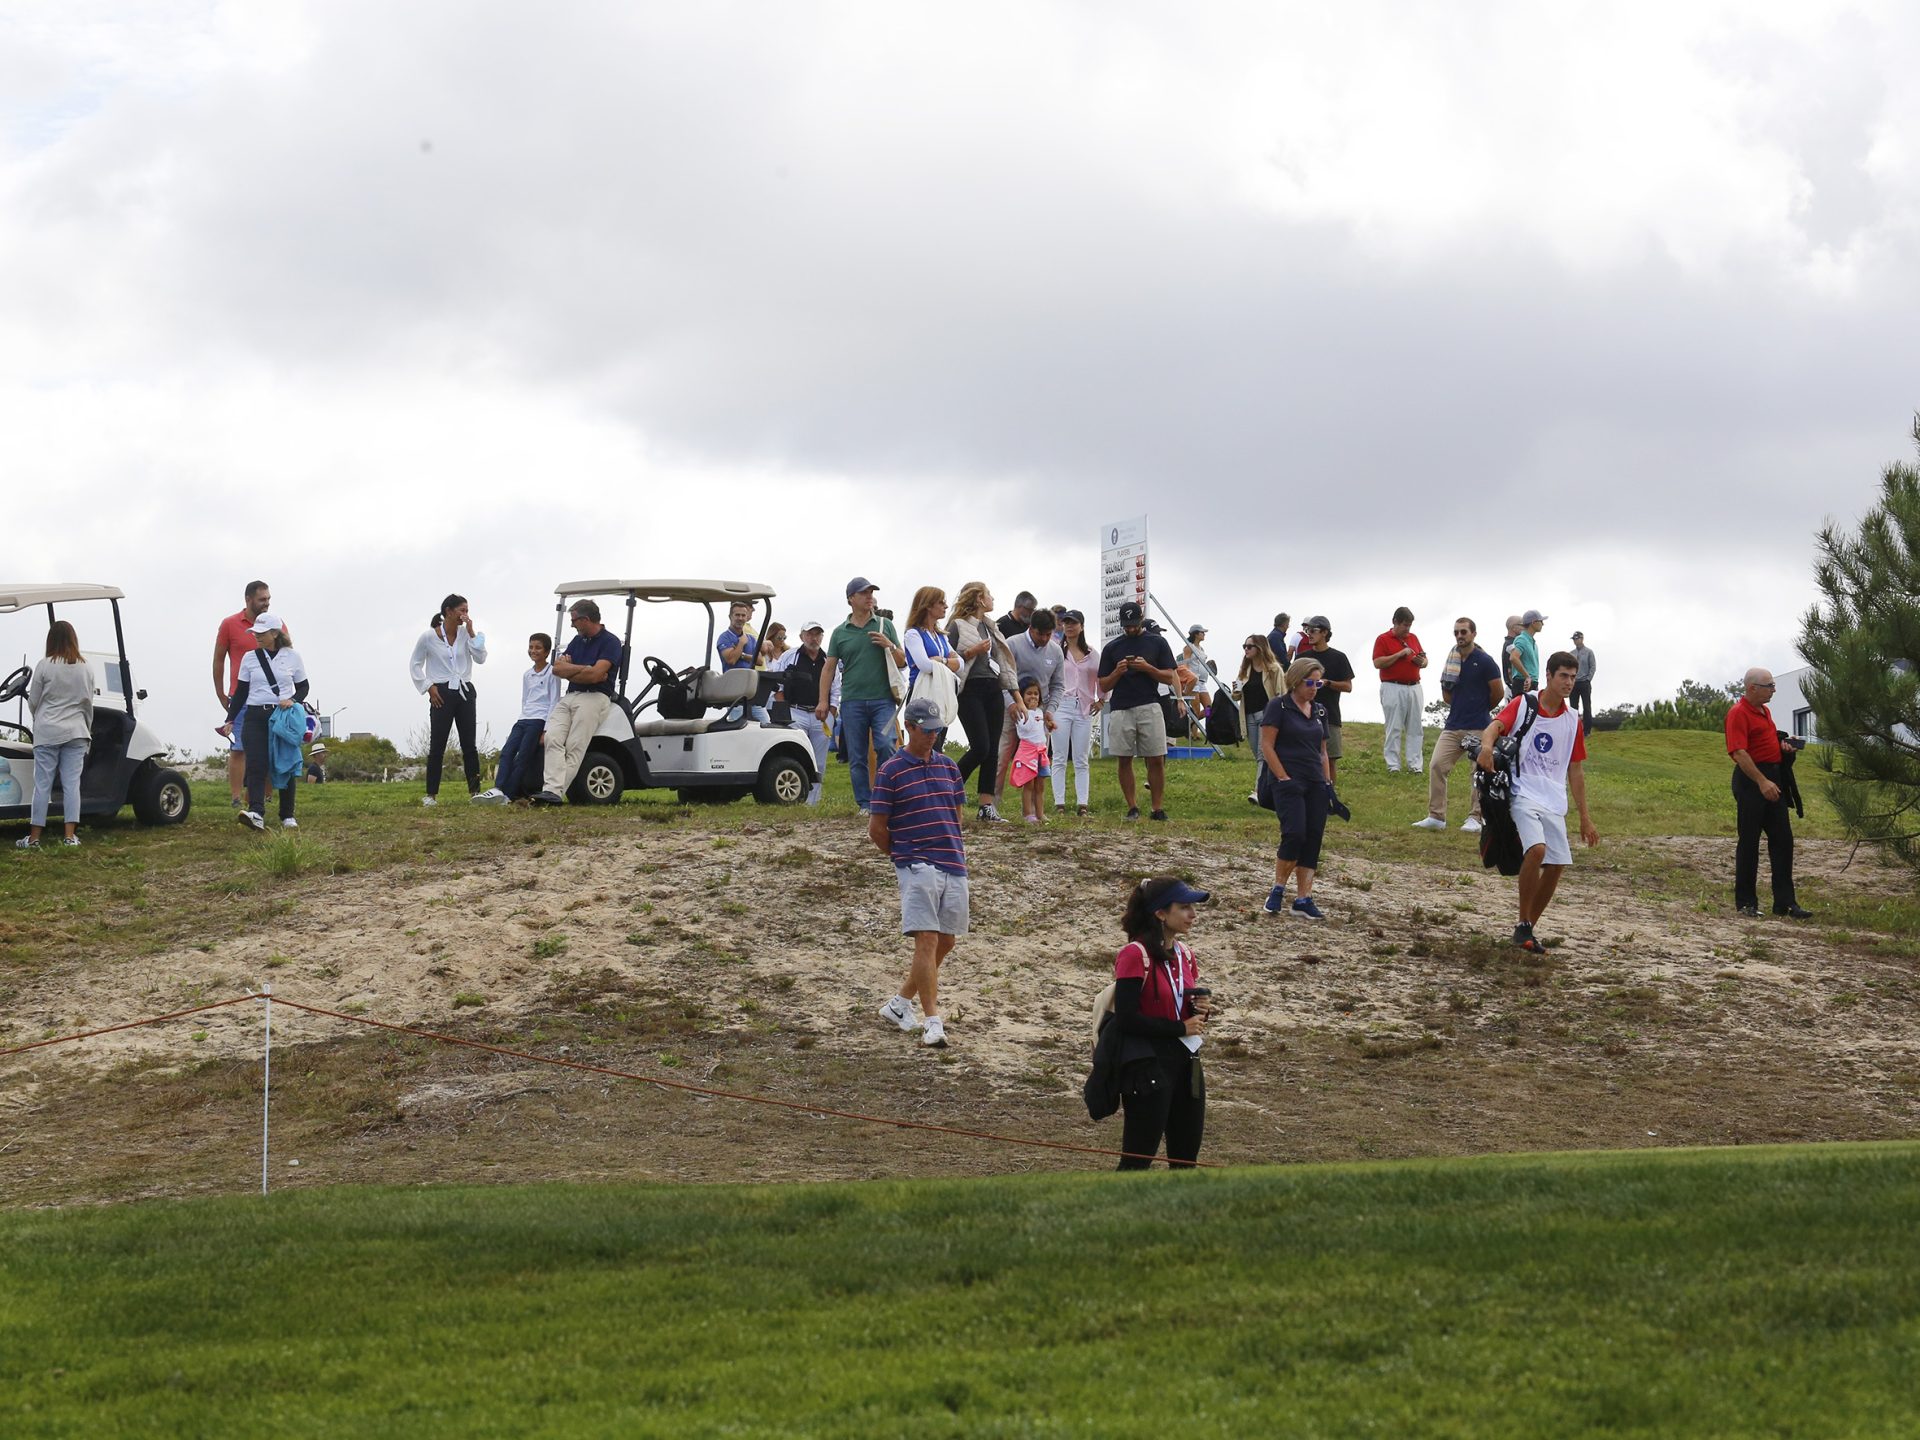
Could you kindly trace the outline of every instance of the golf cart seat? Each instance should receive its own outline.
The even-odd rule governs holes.
[[[760,674],[752,669],[737,669],[718,672],[703,669],[695,678],[694,697],[704,708],[725,710],[735,706],[753,704],[759,688]]]
[[[692,735],[706,733],[712,723],[711,718],[688,719],[656,718],[635,722],[633,730],[636,737],[679,735]]]

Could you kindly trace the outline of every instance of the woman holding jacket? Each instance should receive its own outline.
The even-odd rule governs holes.
[[[1016,692],[1017,678],[1013,657],[991,617],[995,599],[983,582],[971,581],[962,586],[955,599],[947,626],[947,636],[961,663],[958,720],[968,740],[968,751],[958,763],[963,783],[971,772],[979,770],[978,795],[980,819],[1001,820],[997,807],[1002,729],[1009,697]]]
[[[240,724],[246,762],[245,779],[247,806],[238,817],[242,825],[263,832],[265,796],[270,778],[279,793],[279,817],[284,829],[298,828],[294,812],[301,768],[301,741],[307,720],[303,703],[310,687],[301,657],[292,649],[280,618],[270,613],[257,617],[251,628],[259,647],[243,657],[228,719]]]
[[[49,628],[44,657],[33,670],[25,698],[32,718],[34,774],[29,833],[15,844],[21,850],[38,850],[46,821],[56,774],[62,790],[63,846],[76,847],[80,844],[76,831],[81,809],[84,763],[89,750],[96,684],[93,672],[79,650],[76,633],[69,621],[55,620]]]
[[[1164,1139],[1169,1168],[1190,1168],[1197,1158],[1204,1132],[1205,1086],[1199,1055],[1211,1006],[1210,993],[1199,989],[1197,964],[1184,939],[1210,895],[1175,877],[1144,879],[1130,895],[1121,923],[1129,941],[1115,957],[1114,1023],[1122,1032],[1120,1096],[1124,1119],[1120,1170],[1149,1169]]]

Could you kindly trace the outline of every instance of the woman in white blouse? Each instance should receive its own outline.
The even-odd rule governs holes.
[[[1090,649],[1085,637],[1083,612],[1069,608],[1062,618],[1062,642],[1065,654],[1063,695],[1055,711],[1056,726],[1051,737],[1051,769],[1055,813],[1065,812],[1065,772],[1067,764],[1073,764],[1078,816],[1087,816],[1090,787],[1090,750],[1093,718],[1103,707],[1098,685],[1098,654]]]
[[[470,798],[481,791],[480,759],[476,739],[476,692],[471,680],[473,666],[487,661],[486,637],[475,628],[465,596],[450,593],[442,602],[439,625],[424,632],[417,641],[410,660],[410,674],[416,689],[430,699],[425,806],[436,805],[449,733],[457,729],[462,755],[463,768]]]

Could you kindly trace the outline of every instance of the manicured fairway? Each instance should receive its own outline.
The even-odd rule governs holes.
[[[1920,1145],[1894,1145],[1560,1156],[1226,1172],[759,1188],[517,1188],[311,1191],[275,1197],[0,1215],[0,1435],[212,1435],[1451,1436],[1902,1435],[1920,1426]]]

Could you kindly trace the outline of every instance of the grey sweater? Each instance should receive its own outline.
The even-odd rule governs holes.
[[[1064,649],[1052,639],[1036,647],[1031,638],[1031,631],[1023,631],[1008,640],[1007,645],[1013,657],[1017,676],[1021,678],[1033,677],[1041,682],[1043,711],[1050,715],[1055,712],[1064,692]]]
[[[33,738],[36,746],[52,746],[75,740],[90,740],[96,682],[91,667],[86,661],[71,663],[49,656],[36,665],[29,684],[27,699],[33,722]]]

